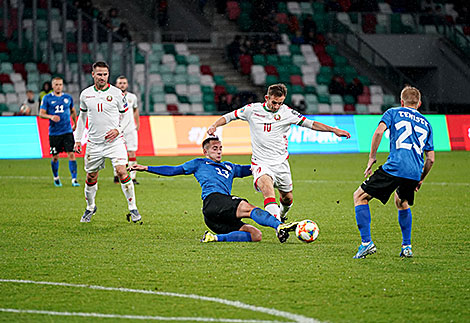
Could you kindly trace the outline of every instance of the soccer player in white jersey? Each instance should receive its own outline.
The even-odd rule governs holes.
[[[264,103],[252,103],[224,115],[206,130],[209,135],[213,135],[218,127],[237,119],[245,120],[249,123],[252,149],[252,168],[255,189],[263,193],[265,209],[274,216],[284,222],[287,218],[286,214],[292,205],[293,201],[291,172],[288,160],[288,142],[287,135],[292,124],[324,132],[331,132],[340,137],[351,138],[347,131],[336,128],[308,119],[296,111],[283,104],[287,94],[287,88],[283,83],[269,86]],[[276,203],[275,194],[275,188],[279,190],[281,207]]]
[[[126,169],[126,165],[128,161],[123,132],[130,119],[122,117],[128,108],[126,97],[121,90],[108,83],[109,73],[109,66],[104,62],[97,62],[93,64],[92,76],[94,80],[94,85],[87,88],[80,93],[80,111],[75,138],[75,151],[81,153],[81,140],[87,119],[88,117],[88,141],[84,161],[86,174],[85,196],[87,205],[80,222],[90,222],[92,215],[96,213],[95,197],[98,187],[97,180],[99,171],[105,167],[105,157],[110,159],[120,179],[122,190],[128,203],[129,212],[126,219],[135,223],[140,222],[141,218],[136,206],[134,185]]]
[[[129,110],[125,113],[125,117],[129,118],[130,120],[126,128],[123,133],[127,148],[128,154],[129,162],[128,166],[131,167],[135,164],[137,164],[136,157],[136,152],[138,148],[138,131],[140,126],[139,111],[137,103],[137,96],[132,93],[127,91],[128,87],[128,79],[124,76],[119,76],[116,81],[116,87],[118,87],[126,97]],[[136,179],[136,173],[138,173],[134,171],[130,172],[130,176],[135,185],[140,183]],[[114,182],[119,184],[119,177],[114,169]]]

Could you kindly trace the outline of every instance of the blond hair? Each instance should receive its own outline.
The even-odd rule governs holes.
[[[408,86],[407,84],[401,92],[401,96],[400,96],[402,101],[405,106],[418,106],[421,100],[421,95],[420,91],[416,88],[409,85]]]

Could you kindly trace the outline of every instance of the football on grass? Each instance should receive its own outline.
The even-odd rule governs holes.
[[[314,221],[310,220],[302,220],[304,221],[300,221],[296,228],[295,232],[298,239],[304,242],[309,243],[315,241],[317,238],[319,233],[319,229],[317,224]]]

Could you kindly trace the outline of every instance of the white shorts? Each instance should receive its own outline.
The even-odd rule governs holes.
[[[123,137],[119,137],[111,143],[98,144],[94,144],[90,142],[87,143],[86,152],[84,158],[85,171],[88,173],[96,172],[100,170],[105,168],[105,158],[109,158],[111,161],[114,168],[118,165],[123,165],[125,166],[128,162],[128,157],[126,148]]]
[[[128,151],[137,151],[138,149],[138,135],[137,130],[135,130],[128,132],[124,132],[124,137]]]
[[[260,191],[256,184],[258,179],[263,175],[268,175],[273,179],[274,187],[283,192],[288,192],[292,191],[293,187],[291,174],[290,170],[290,166],[288,160],[285,160],[283,163],[275,165],[271,165],[260,163],[252,163],[252,172],[254,179],[254,187],[256,191]]]

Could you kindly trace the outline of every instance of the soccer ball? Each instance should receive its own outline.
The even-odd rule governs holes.
[[[319,229],[317,224],[314,221],[310,220],[302,220],[304,221],[300,221],[296,228],[295,232],[298,239],[301,241],[308,243],[315,241],[317,238],[319,233]]]

